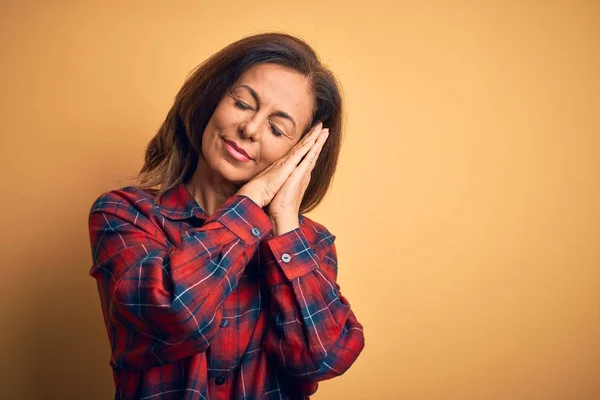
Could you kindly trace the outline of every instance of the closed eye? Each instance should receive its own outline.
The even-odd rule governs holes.
[[[237,107],[243,110],[247,110],[252,108],[250,107],[244,103],[238,100],[235,100],[234,102],[236,106]],[[284,134],[277,129],[275,127],[270,121],[269,123],[274,134],[278,137],[282,136]]]
[[[279,130],[276,129],[274,125],[270,122],[270,125],[274,134],[279,137],[283,135],[282,134]]]
[[[241,109],[245,110],[250,109],[250,107],[244,103],[243,103],[238,100],[236,100],[235,103],[236,106]]]

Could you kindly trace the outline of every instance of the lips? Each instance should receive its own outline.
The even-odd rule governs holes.
[[[230,145],[237,151],[251,160],[252,160],[252,156],[251,158],[248,153],[234,142],[224,139],[224,141],[228,143]]]

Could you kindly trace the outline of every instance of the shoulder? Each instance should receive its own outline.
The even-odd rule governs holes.
[[[336,236],[327,229],[324,225],[309,218],[304,215],[300,215],[299,221],[301,230],[310,242],[314,245],[330,245],[334,243]]]
[[[116,189],[106,191],[95,198],[92,203],[89,212],[90,215],[97,213],[107,213],[119,216],[128,215],[132,213],[140,213],[147,214],[153,211],[155,207],[154,197],[151,190],[145,190],[132,186],[126,186]]]

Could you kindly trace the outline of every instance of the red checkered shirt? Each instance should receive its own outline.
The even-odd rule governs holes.
[[[272,236],[273,224],[266,211],[244,195],[232,195],[212,216],[207,216],[182,183],[168,190],[158,203],[150,192],[130,186],[104,193],[95,200],[88,215],[93,264],[89,274],[96,279],[111,350],[110,364],[113,373],[117,399],[306,399],[317,390],[318,382],[343,374],[354,363],[364,346],[363,329],[337,283],[337,260],[334,236],[323,226],[299,214],[299,228],[278,236]]]

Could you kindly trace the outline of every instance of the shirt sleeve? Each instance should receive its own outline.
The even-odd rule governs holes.
[[[281,235],[265,240],[267,259],[266,279],[271,291],[271,325],[265,344],[266,351],[276,358],[283,369],[299,383],[307,395],[313,394],[318,386],[317,382],[343,374],[354,362],[364,347],[364,337],[363,326],[358,321],[347,299],[343,296],[337,283],[337,256],[335,244],[335,236],[331,234],[322,226],[309,226],[301,223],[301,227]]]
[[[118,368],[140,369],[172,362],[206,350],[216,334],[221,317],[221,304],[237,285],[239,278],[261,239],[269,233],[273,226],[267,214],[247,196],[233,195],[200,227],[187,230],[179,246],[173,246],[155,221],[139,209],[135,202],[120,191],[112,191],[98,198],[92,206],[89,217],[89,229],[93,262],[90,273],[97,281],[112,349],[111,365]]]

